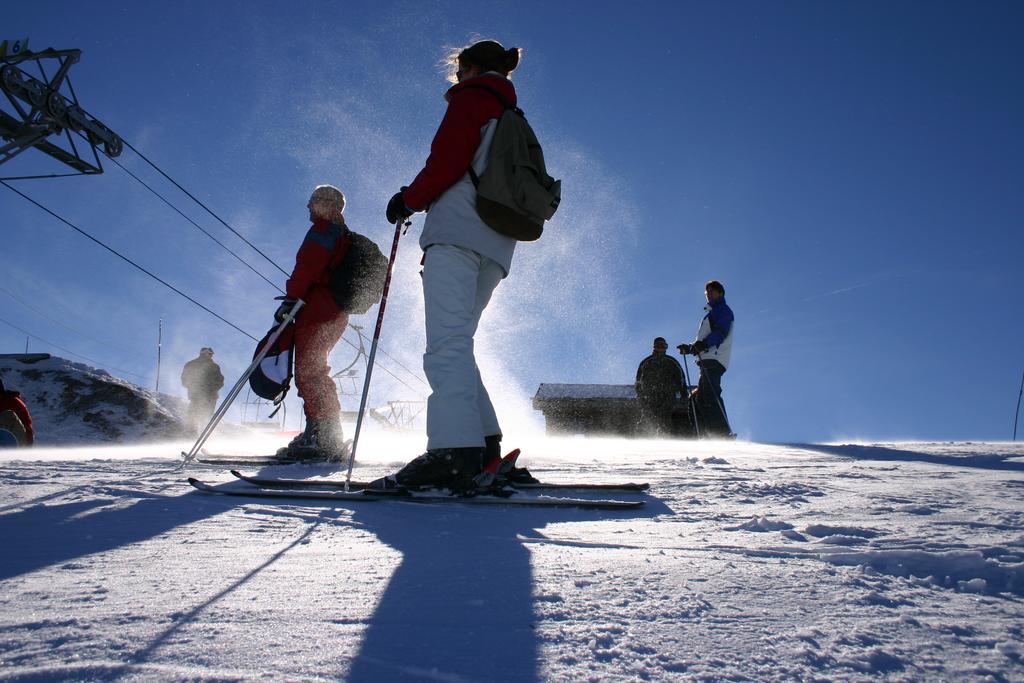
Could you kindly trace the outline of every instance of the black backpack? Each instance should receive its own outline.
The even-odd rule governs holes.
[[[350,241],[348,250],[342,262],[336,266],[330,276],[329,289],[335,301],[341,310],[351,314],[363,314],[381,300],[388,267],[388,260],[383,254],[376,243],[364,236],[349,230],[348,235]]]

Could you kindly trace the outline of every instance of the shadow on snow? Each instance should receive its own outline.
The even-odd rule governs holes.
[[[355,682],[387,680],[540,680],[530,546],[547,524],[658,516],[671,512],[659,500],[646,496],[647,508],[625,511],[607,511],[543,508],[470,507],[455,504],[433,505],[384,501],[351,504],[354,523],[403,555],[368,623],[359,651],[354,654],[345,679]],[[205,500],[202,493],[170,496],[133,492],[141,500],[126,506],[123,499],[94,499],[54,505],[37,505],[0,515],[0,539],[5,551],[0,562],[0,581],[147,540],[247,503],[245,498]],[[296,540],[192,610],[131,657],[133,662],[146,662],[174,634],[223,597],[250,580],[314,532],[315,522]],[[337,507],[320,501],[293,501],[304,507]]]
[[[956,467],[1024,472],[1024,461],[1011,459],[1020,456],[1016,454],[981,454],[947,455],[874,445],[845,444],[840,445],[802,444],[787,444],[795,448],[859,460],[921,462]]]
[[[541,679],[529,544],[547,524],[656,516],[668,510],[656,500],[649,497],[647,508],[633,511],[596,511],[526,508],[478,508],[454,505],[425,506],[413,503],[384,504],[355,509],[354,520],[383,542],[403,555],[368,624],[362,644],[345,679],[355,683],[386,680],[457,680],[528,681]]]
[[[0,563],[0,581],[150,539],[178,527],[190,524],[221,513],[227,510],[223,505],[197,504],[194,496],[165,496],[134,492],[130,495],[142,498],[133,504],[125,506],[122,499],[93,499],[68,503],[44,505],[36,504],[19,511],[0,515],[0,541],[4,550]],[[189,501],[181,505],[177,501]]]

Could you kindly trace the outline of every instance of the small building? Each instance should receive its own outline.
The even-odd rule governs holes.
[[[633,384],[614,385],[600,384],[565,384],[541,383],[532,401],[534,409],[542,411],[545,417],[546,431],[549,435],[608,435],[634,437],[638,436],[639,402]],[[694,436],[686,399],[680,399],[673,412],[674,434],[683,438]]]

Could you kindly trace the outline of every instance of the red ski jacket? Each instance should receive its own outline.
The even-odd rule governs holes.
[[[30,415],[26,405],[20,396],[20,392],[8,390],[0,392],[0,413],[9,410],[13,411],[25,427],[28,443],[32,444],[34,440],[34,432]]]
[[[317,219],[309,229],[296,255],[296,263],[292,273],[286,284],[286,294],[289,298],[302,299],[309,304],[316,288],[326,291],[332,270],[344,259],[349,247],[350,240],[347,227],[344,223],[337,224],[325,219]],[[333,312],[329,306],[318,305],[316,315],[325,319],[335,317],[342,311],[335,305]],[[333,303],[333,297],[325,297]],[[318,295],[317,300],[325,298]]]
[[[500,118],[504,111],[503,105],[493,93],[475,86],[486,86],[500,92],[513,107],[517,101],[515,89],[510,81],[500,76],[485,74],[454,85],[446,92],[445,97],[449,104],[445,115],[432,141],[430,154],[423,168],[403,194],[403,200],[409,209],[420,211],[426,208],[466,173],[481,142],[481,128],[491,119]]]

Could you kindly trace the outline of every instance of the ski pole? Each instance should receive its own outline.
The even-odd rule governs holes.
[[[265,345],[261,348],[250,365],[233,387],[213,415],[198,437],[195,443],[187,453],[183,452],[184,459],[182,467],[194,460],[202,447],[218,425],[232,403],[283,331],[294,319],[305,302],[301,299],[296,301],[292,308],[272,334]]]
[[[1019,393],[1017,405],[1015,415],[1013,437],[1013,441],[1017,441],[1017,432],[1019,413],[1020,415],[1021,398],[1024,397],[1024,373],[1022,373],[1021,388]]]
[[[367,402],[369,389],[374,362],[379,340],[395,261],[402,227],[411,225],[411,221],[402,218],[395,222],[395,230],[380,304],[378,310],[378,314],[370,351],[367,361],[367,367],[349,460],[349,464],[345,484],[345,491],[349,490],[353,468]]]
[[[686,384],[687,401],[693,422],[696,438],[700,440],[700,430],[696,410],[693,399],[690,395],[690,383],[688,369],[688,361],[685,354],[683,354],[684,362],[684,377]]]
[[[719,408],[721,414],[726,426],[731,434],[732,431],[731,426],[728,419],[727,415],[718,393],[713,392],[715,397],[716,402]],[[699,353],[695,354],[698,360],[698,364],[704,360]]]

